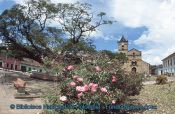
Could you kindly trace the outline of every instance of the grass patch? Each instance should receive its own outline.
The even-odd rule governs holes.
[[[164,85],[148,85],[144,86],[144,87],[141,92],[140,95],[132,97],[131,98],[139,100],[137,102],[141,103],[143,105],[147,104],[150,105],[157,105],[157,110],[148,110],[143,113],[146,114],[174,114],[175,112],[175,82],[170,82]]]

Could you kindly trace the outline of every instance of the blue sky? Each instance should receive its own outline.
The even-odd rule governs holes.
[[[94,41],[95,45],[96,45],[98,50],[102,50],[105,49],[113,51],[116,51],[118,44],[117,46],[117,42],[121,37],[123,35],[128,39],[129,43],[129,49],[134,48],[140,48],[140,47],[134,44],[133,41],[137,39],[141,36],[143,32],[147,30],[145,27],[132,28],[126,27],[125,26],[118,23],[115,23],[111,25],[104,25],[104,27],[102,27],[101,26],[100,31],[103,32],[103,36],[99,37],[101,36],[95,36]],[[104,37],[106,38],[103,38]]]
[[[117,51],[117,42],[123,34],[129,41],[129,49],[136,48],[142,51],[143,59],[147,62],[154,64],[160,64],[162,59],[175,51],[175,38],[172,37],[175,36],[175,0],[118,0],[77,0],[80,2],[84,2],[92,4],[92,11],[99,12],[106,12],[109,19],[113,19],[117,21],[117,22],[111,25],[105,25],[100,27],[95,34],[91,35],[91,39],[92,38],[98,50],[106,50]],[[1,12],[5,9],[9,8],[16,3],[24,4],[24,0],[0,0],[0,10]],[[55,3],[62,2],[66,2],[70,3],[78,1],[76,0],[50,0]]]
[[[10,8],[13,4],[14,6],[15,2],[11,0],[0,0],[0,12],[1,12],[5,9]]]

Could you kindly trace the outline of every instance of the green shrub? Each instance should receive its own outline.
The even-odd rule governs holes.
[[[160,77],[159,75],[156,79],[156,84],[166,84],[168,80],[166,76],[162,75]]]
[[[117,66],[113,63],[107,63],[107,60],[104,64],[99,64],[105,61],[102,61],[102,62],[94,64],[90,63],[86,63],[76,66],[69,66],[64,69],[62,75],[61,74],[62,80],[60,84],[61,88],[60,92],[60,96],[58,96],[56,100],[58,104],[84,104],[89,105],[98,104],[101,106],[99,107],[104,107],[104,104],[125,104],[126,99],[127,100],[128,96],[138,95],[142,87],[142,79],[141,75],[131,74],[125,74],[123,70],[122,70]],[[101,110],[82,110],[87,113],[91,113],[95,111],[97,113],[106,113],[106,114],[110,111],[105,109],[101,108],[99,109]],[[75,110],[61,110],[57,112],[65,113],[69,113],[72,112],[76,113],[77,109]],[[55,102],[49,102],[49,104],[55,104]],[[121,110],[116,110],[116,112],[121,112]],[[54,100],[47,100],[50,101],[56,101]],[[86,88],[88,90],[83,90]]]

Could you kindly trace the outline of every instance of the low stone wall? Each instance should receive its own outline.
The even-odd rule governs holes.
[[[52,76],[47,73],[33,73],[29,76],[32,78],[43,80],[48,81],[59,81],[60,80],[58,76]]]

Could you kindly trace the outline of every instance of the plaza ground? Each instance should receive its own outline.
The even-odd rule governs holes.
[[[143,105],[156,105],[157,107],[157,109],[155,110],[148,110],[143,112],[143,114],[175,114],[175,82],[169,82],[168,84],[162,85],[156,85],[152,84],[143,86],[143,89],[142,89],[140,94],[138,96],[130,97],[137,100],[135,101],[138,102]]]
[[[45,81],[34,79],[29,78],[29,76],[25,75],[22,73],[18,72],[14,73],[15,72],[9,72],[0,70],[0,77],[1,75],[0,82],[0,91],[1,89],[0,96],[0,114],[38,114],[36,113],[43,111],[41,110],[22,110],[10,109],[10,105],[13,104],[23,104],[42,105],[45,101],[41,98],[16,99],[15,100],[14,95],[16,92],[12,82],[14,80],[18,77],[26,81],[27,83],[26,89],[30,94],[35,95],[41,95],[41,96],[45,94],[52,90],[54,87],[58,86],[58,83]],[[157,110],[149,110],[142,112],[145,114],[174,114],[175,110],[175,82],[173,82],[175,79],[174,77],[168,77],[169,83],[164,85],[155,85],[155,79],[156,78],[152,77],[151,78],[146,80],[144,83],[143,89],[141,91],[140,95],[131,97],[131,99],[135,99],[135,102],[137,102],[143,105],[147,104],[148,105],[155,105],[157,106]],[[5,74],[6,74],[5,77],[1,76]]]
[[[56,85],[54,84],[56,83],[50,82],[39,80],[29,78],[28,76],[21,73],[18,73],[8,72],[0,70],[0,76],[1,74],[0,83],[0,114],[38,114],[36,113],[43,111],[41,110],[22,110],[10,109],[10,105],[13,104],[26,104],[31,105],[29,104],[36,105],[42,105],[44,102],[45,101],[41,98],[35,98],[19,99],[15,99],[14,96],[16,94],[16,90],[12,82],[13,81],[18,77],[26,81],[27,83],[26,87],[26,91],[27,91],[32,95],[43,95],[43,93],[47,93],[47,91],[51,90],[52,87]],[[6,74],[5,77],[1,76],[5,74]]]

